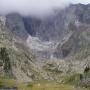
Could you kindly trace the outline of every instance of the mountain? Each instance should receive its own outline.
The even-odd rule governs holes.
[[[90,5],[76,4],[72,4],[65,8],[59,11],[58,9],[54,11],[54,15],[52,15],[43,19],[39,19],[31,16],[24,17],[17,13],[12,13],[5,16],[1,16],[0,21],[0,39],[1,37],[0,44],[0,60],[1,64],[0,67],[1,75],[5,77],[6,76],[17,79],[18,80],[26,82],[36,80],[43,80],[41,79],[48,80],[54,80],[58,82],[64,82],[65,77],[69,76],[72,76],[72,79],[74,82],[79,76],[79,80],[75,81],[77,82],[81,85],[86,85],[88,82],[88,86],[90,86],[89,80],[88,80],[90,73],[90,22]],[[65,81],[69,83],[69,79]]]
[[[10,14],[9,13],[6,17],[6,24],[9,29],[17,36],[26,40],[27,41],[27,45],[31,48],[33,52],[37,57],[42,59],[46,58],[49,59],[54,57],[55,58],[60,58],[64,56],[67,56],[67,54],[71,53],[70,50],[65,51],[64,53],[65,55],[62,54],[61,50],[57,50],[59,46],[62,47],[63,43],[67,42],[68,39],[72,37],[75,32],[75,31],[71,30],[75,28],[77,33],[81,33],[80,32],[77,32],[77,27],[78,29],[80,31],[79,29],[86,29],[87,26],[89,28],[90,21],[90,17],[89,13],[90,9],[90,5],[78,4],[72,4],[67,7],[67,8],[60,10],[58,10],[58,9],[54,11],[54,15],[52,15],[43,19],[39,19],[34,17],[29,17],[31,16],[24,17],[16,13]],[[69,45],[68,49],[71,49],[71,45]],[[77,36],[76,33],[75,35]],[[77,48],[76,46],[75,48]],[[74,50],[73,52],[75,52]],[[49,48],[51,49],[48,49]]]
[[[28,34],[25,28],[24,23],[22,18],[19,14],[13,13],[14,14],[10,14],[6,16],[6,25],[11,31],[15,36],[25,39],[28,37]],[[20,30],[20,31],[19,32],[19,30]]]
[[[8,78],[12,78],[22,82],[29,82],[34,80],[41,79],[46,77],[42,70],[39,66],[40,65],[36,65],[36,59],[34,55],[33,55],[31,50],[26,46],[28,45],[25,45],[25,40],[22,38],[21,37],[17,38],[17,36],[12,32],[10,32],[12,31],[8,29],[5,23],[6,23],[6,18],[2,16],[0,16],[0,77]],[[41,72],[43,73],[40,73]]]

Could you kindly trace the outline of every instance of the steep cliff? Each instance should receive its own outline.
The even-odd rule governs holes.
[[[73,42],[74,41],[72,38],[72,41],[68,39],[74,37],[78,38],[79,36],[80,31],[82,31],[87,29],[87,26],[89,29],[90,19],[89,21],[90,17],[89,13],[90,9],[90,5],[78,4],[72,4],[68,6],[68,7],[61,10],[55,10],[53,15],[50,16],[43,19],[39,19],[34,17],[29,17],[31,16],[24,17],[16,13],[10,14],[9,13],[6,17],[6,24],[9,29],[10,30],[17,36],[24,39],[28,41],[27,43],[29,47],[33,50],[34,54],[38,57],[51,58],[53,57],[58,58],[56,57],[60,58],[64,56],[67,56],[67,54],[71,53],[70,50],[72,50],[72,46]],[[45,48],[48,44],[50,46],[50,50],[45,50]],[[63,50],[58,50],[57,52],[57,49],[59,46],[63,48]],[[33,49],[32,45],[36,45],[35,49],[34,47]],[[64,46],[66,48],[67,46],[67,50],[64,50]],[[39,48],[43,49],[42,52]],[[67,45],[65,43],[66,41]],[[77,46],[74,47],[77,48]],[[61,54],[64,53],[64,55]],[[45,44],[48,43],[47,45]],[[68,44],[71,43],[72,43],[72,44]],[[65,52],[60,52],[63,51]],[[74,51],[73,52],[77,52],[75,51]],[[74,32],[73,30],[74,28]],[[75,36],[74,34],[75,32]],[[75,48],[74,50],[76,50]],[[33,38],[30,38],[31,37]]]
[[[28,82],[34,80],[38,80],[43,78],[43,79],[45,78],[45,74],[42,74],[45,72],[37,65],[36,64],[36,59],[34,55],[33,55],[31,50],[26,46],[28,45],[25,45],[25,40],[22,39],[24,38],[17,39],[15,35],[7,28],[5,23],[6,18],[2,16],[0,16],[0,77],[8,78],[12,78],[22,82]]]

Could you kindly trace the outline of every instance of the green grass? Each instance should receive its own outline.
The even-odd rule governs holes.
[[[14,87],[16,87],[20,90],[30,90],[30,88],[31,87],[27,86],[27,84],[15,81],[16,80],[10,79],[0,79],[0,88],[7,87],[11,87],[9,88]]]
[[[77,85],[78,86],[80,82],[80,78],[81,74],[79,74],[75,73],[75,74],[65,76],[63,82],[64,80],[64,83],[73,85]]]
[[[87,90],[85,89],[79,88],[75,88],[75,87],[70,85],[57,83],[54,81],[36,81],[38,82],[34,82],[33,85],[32,89],[30,90]]]
[[[0,88],[5,87],[3,86],[8,87],[17,87],[18,89],[19,90],[85,90],[87,89],[75,88],[73,86],[69,85],[56,83],[55,81],[44,81],[46,80],[31,82],[33,83],[24,83],[18,82],[14,80],[10,79],[12,80],[8,79],[0,79]]]

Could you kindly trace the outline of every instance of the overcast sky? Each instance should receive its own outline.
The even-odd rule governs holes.
[[[71,3],[81,3],[86,4],[90,3],[90,0],[0,0],[0,13],[5,14],[13,12],[17,12],[23,15],[44,15],[51,12],[53,10],[51,9],[58,8],[62,8],[70,4]]]

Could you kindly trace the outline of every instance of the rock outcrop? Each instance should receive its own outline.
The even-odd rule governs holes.
[[[0,19],[0,75],[1,77],[5,77],[6,79],[6,77],[15,79],[22,82],[27,82],[35,80],[38,80],[43,78],[44,79],[45,74],[43,74],[43,70],[38,66],[36,64],[36,59],[34,55],[33,55],[31,51],[27,46],[26,44],[25,46],[25,40],[22,39],[24,38],[17,39],[11,30],[9,30],[6,26],[4,18],[6,18],[1,16]],[[42,73],[42,74],[40,73],[41,71]]]

